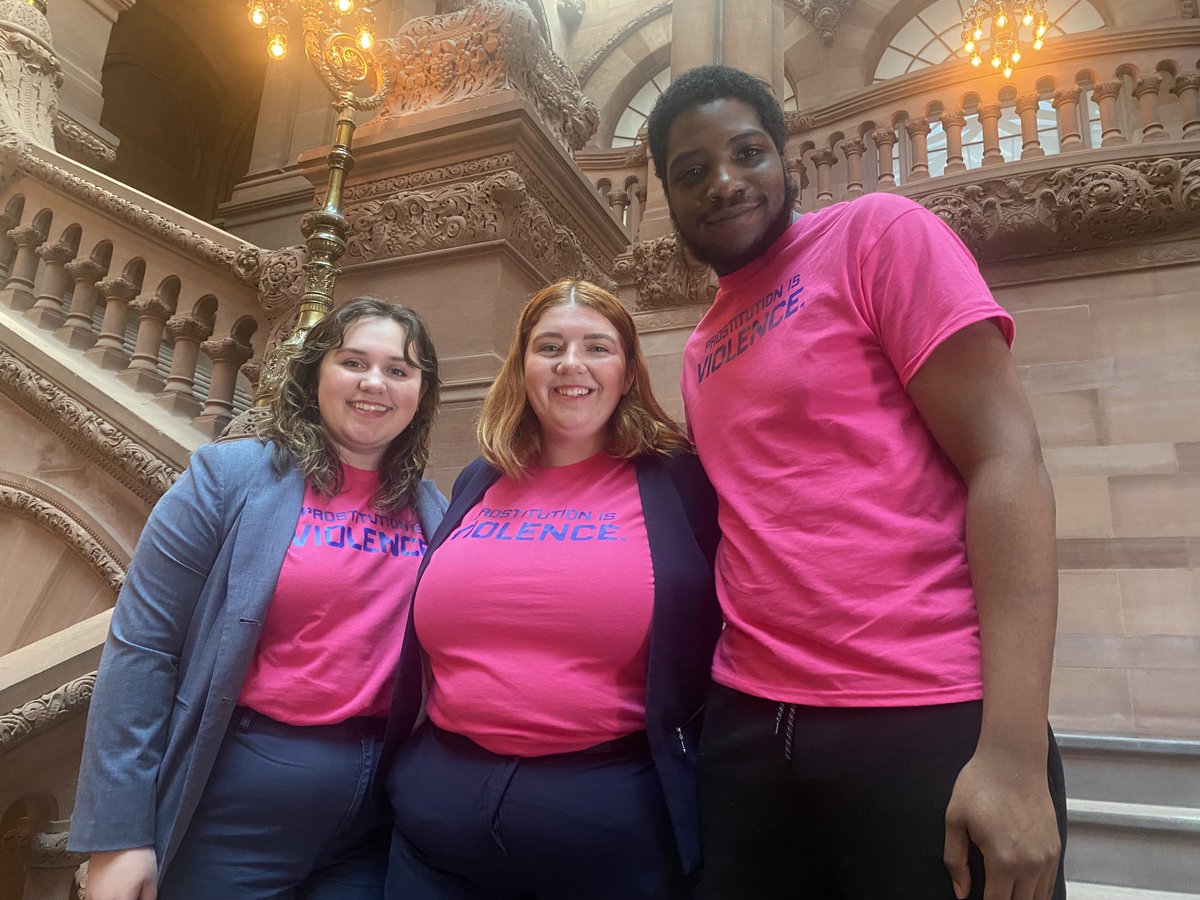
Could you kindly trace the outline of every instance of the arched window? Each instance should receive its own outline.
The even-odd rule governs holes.
[[[972,0],[935,0],[899,30],[880,58],[874,77],[876,83],[952,59],[965,59],[961,38],[963,17]],[[1096,29],[1105,26],[1102,16],[1088,0],[1047,0],[1046,9],[1050,22],[1048,36],[1051,41],[1057,36]]]
[[[653,106],[659,96],[670,84],[670,67],[666,66],[648,80],[634,95],[617,121],[612,142],[614,148],[628,147],[636,144],[638,132],[643,129]],[[794,88],[789,81],[785,83],[787,93],[781,105],[786,112],[798,109]]]

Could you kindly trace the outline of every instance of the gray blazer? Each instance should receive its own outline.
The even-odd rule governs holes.
[[[206,784],[259,637],[261,626],[297,523],[306,484],[295,468],[280,476],[270,466],[270,448],[251,438],[202,446],[192,456],[188,470],[154,507],[140,538],[114,612],[91,703],[69,841],[70,850],[89,852],[155,846],[161,878],[178,848]],[[416,511],[425,535],[433,535],[447,504],[431,481],[422,482]]]

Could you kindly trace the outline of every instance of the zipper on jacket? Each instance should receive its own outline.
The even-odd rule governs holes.
[[[674,730],[676,730],[679,741],[681,748],[683,754],[686,755],[687,753],[686,745],[682,731],[682,727],[678,727]]]

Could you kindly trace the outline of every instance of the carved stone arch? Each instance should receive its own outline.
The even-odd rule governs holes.
[[[1043,99],[1051,96],[1059,86],[1057,75],[1048,75],[1038,79],[1035,85],[1035,90]]]
[[[1172,79],[1178,76],[1183,70],[1178,61],[1169,58],[1160,60],[1155,65],[1155,71]]]
[[[215,323],[219,305],[217,297],[211,293],[207,293],[200,297],[186,314],[206,325],[211,329]]]
[[[826,145],[829,149],[833,149],[847,138],[845,134],[842,130],[838,130],[829,134],[826,141]]]
[[[618,120],[629,102],[647,81],[670,63],[670,3],[664,1],[635,18],[603,44],[581,68],[579,76],[583,93],[599,107],[601,114],[600,125],[589,146],[610,147]]]
[[[248,315],[240,318],[235,322],[231,329],[230,334],[236,341],[246,346],[254,346],[254,339],[259,327],[259,322],[253,317]]]
[[[1128,79],[1135,82],[1141,77],[1142,73],[1140,67],[1133,63],[1124,63],[1116,67],[1113,73],[1113,77],[1119,79]]]
[[[53,211],[47,208],[43,208],[33,217],[33,227],[44,235],[49,235],[52,225],[54,216]]]
[[[18,224],[24,211],[25,201],[24,195],[18,193],[11,197],[5,205],[4,211],[5,215],[16,220]]]
[[[935,99],[926,104],[922,116],[931,120],[937,120],[946,110],[944,101]]]
[[[0,653],[7,653],[113,607],[125,575],[130,553],[117,549],[113,537],[73,499],[53,487],[24,476],[0,473],[0,516],[11,517],[7,527],[0,529],[4,570],[0,575],[10,595],[1,612]]]
[[[90,254],[90,258],[99,265],[103,266],[106,272],[111,263],[113,251],[113,246],[110,240],[106,239],[99,242],[92,250]]]
[[[59,239],[59,243],[64,243],[71,247],[73,252],[77,254],[82,237],[82,227],[77,223],[72,223],[63,232]]]
[[[140,257],[134,257],[127,262],[123,268],[122,273],[122,277],[133,284],[140,292],[146,269],[146,261]]]
[[[181,285],[179,277],[175,275],[168,275],[163,278],[157,287],[155,292],[159,299],[168,305],[173,313],[177,306]]]

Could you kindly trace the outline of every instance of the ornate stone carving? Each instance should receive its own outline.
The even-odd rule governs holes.
[[[94,412],[5,349],[0,347],[0,391],[32,415],[45,427],[101,467],[146,503],[153,504],[178,478],[179,472],[152,450],[136,442],[111,422]]]
[[[670,12],[672,5],[670,0],[664,0],[640,13],[607,39],[587,58],[579,69],[578,78],[581,85],[586,82],[606,56],[629,36],[635,33],[648,23]]]
[[[708,266],[690,261],[675,233],[649,241],[632,243],[628,253],[617,258],[615,266],[617,277],[622,283],[634,283],[638,294],[636,307],[638,311],[663,309],[681,306],[711,303],[716,291],[711,270]]]
[[[793,135],[805,132],[815,127],[815,118],[811,115],[807,114],[803,114],[797,111],[784,111],[784,120],[789,135]]]
[[[46,823],[46,830],[37,830],[30,819],[22,819],[17,826],[3,835],[3,842],[6,850],[19,855],[24,866],[31,869],[74,869],[88,859],[88,854],[66,850],[69,834],[69,821],[63,820]]]
[[[74,259],[76,252],[75,248],[64,242],[60,242],[52,244],[41,244],[35,251],[45,264],[52,264],[64,265]]]
[[[391,258],[493,240],[507,240],[550,280],[571,276],[584,277],[607,286],[612,281],[600,268],[594,257],[589,258],[572,230],[559,222],[570,220],[552,215],[544,202],[534,196],[525,178],[509,169],[476,180],[440,185],[429,190],[409,190],[391,198],[364,202],[346,211],[350,224],[346,256],[357,262]]]
[[[299,244],[271,251],[267,251],[252,245],[242,245],[234,261],[234,274],[244,283],[256,288],[261,309],[266,318],[268,325],[272,325],[291,311],[297,308],[304,291],[304,275],[303,266],[307,258],[305,247]]]
[[[837,30],[845,14],[854,4],[855,0],[786,0],[787,6],[796,10],[819,33],[822,43],[826,46],[832,46]]]
[[[166,329],[175,343],[181,340],[199,343],[206,340],[211,336],[213,328],[212,324],[201,320],[193,316],[175,316],[166,322]]]
[[[450,181],[476,177],[493,172],[515,167],[518,161],[517,153],[507,152],[487,157],[483,157],[370,182],[349,186],[343,192],[344,199],[347,203],[382,195],[390,196],[411,189]],[[323,203],[323,197],[318,197],[318,203]]]
[[[7,713],[0,715],[0,755],[12,750],[37,734],[63,722],[85,710],[90,702],[96,674],[92,672],[76,679]]]
[[[1180,0],[1181,12],[1182,18],[1200,18],[1200,3],[1195,0]]]
[[[570,150],[581,149],[597,130],[600,115],[594,103],[582,95],[574,73],[550,50],[528,5],[510,0],[482,0],[459,13],[412,19],[395,38],[378,43],[380,56],[395,86],[386,99],[379,115],[385,117],[434,108],[507,89],[517,89],[529,102],[550,131]]]
[[[105,169],[116,161],[116,148],[87,128],[59,111],[53,122],[53,134],[60,151],[69,150],[86,159],[97,168]]]
[[[640,141],[636,144],[627,150],[624,156],[623,163],[626,166],[638,166],[646,164],[648,159],[648,147],[644,141]]]
[[[1200,224],[1200,158],[1185,157],[1066,167],[1021,178],[994,179],[949,190],[936,191],[913,197],[944,219],[983,261],[1086,249],[1116,243],[1132,237]]]
[[[15,134],[46,147],[53,147],[53,121],[58,109],[57,89],[63,84],[62,66],[53,51],[49,26],[44,15],[24,0],[0,0],[0,134]]]
[[[172,245],[179,250],[205,262],[232,270],[237,252],[219,244],[135,203],[80,178],[30,153],[22,153],[19,166],[25,173],[73,196],[83,203],[118,220],[123,221],[148,234]]]
[[[573,30],[578,27],[586,11],[586,5],[585,0],[558,0],[557,6],[560,17],[569,30]]]

